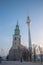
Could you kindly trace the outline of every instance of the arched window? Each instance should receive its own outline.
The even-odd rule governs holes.
[[[15,39],[16,41],[16,36]]]

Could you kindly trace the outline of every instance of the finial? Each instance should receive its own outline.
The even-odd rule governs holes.
[[[18,19],[17,21],[17,26],[18,24]]]

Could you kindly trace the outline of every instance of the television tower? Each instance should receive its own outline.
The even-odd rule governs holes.
[[[30,25],[31,21],[28,15],[27,19],[28,29],[28,38],[29,50],[29,56],[31,58],[29,58],[31,62],[32,58],[32,50],[31,39],[30,29]]]

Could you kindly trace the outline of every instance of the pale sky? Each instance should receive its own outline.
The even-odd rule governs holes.
[[[8,51],[11,47],[12,45],[12,41],[15,27],[17,23],[17,19],[18,20],[21,34],[21,44],[26,45],[24,46],[28,47],[28,29],[26,21],[27,20],[27,16],[29,16],[31,20],[31,29],[30,27],[31,31],[31,39],[32,43],[43,46],[43,0],[0,0],[0,49],[2,49],[3,48],[6,52],[6,49],[8,53]]]

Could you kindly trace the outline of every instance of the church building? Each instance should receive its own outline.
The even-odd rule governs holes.
[[[24,53],[25,51],[28,55],[28,51],[26,47],[21,44],[21,38],[20,31],[19,27],[18,22],[17,22],[15,30],[13,36],[13,41],[11,49],[9,51],[8,60],[13,60],[11,61],[15,60],[13,61],[18,61],[22,58],[23,59],[25,53]]]

